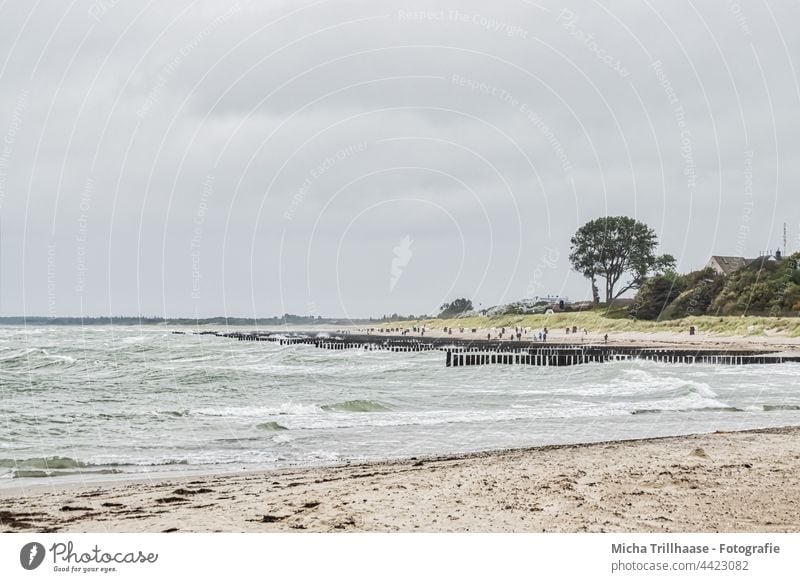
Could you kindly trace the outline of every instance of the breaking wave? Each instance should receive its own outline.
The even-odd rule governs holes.
[[[321,409],[330,412],[386,412],[392,409],[379,401],[370,400],[356,399],[333,404],[323,405]]]
[[[280,431],[289,430],[284,426],[274,421],[272,422],[267,422],[256,425],[256,428],[263,430],[272,431]]]

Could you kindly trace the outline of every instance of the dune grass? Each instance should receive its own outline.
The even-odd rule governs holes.
[[[586,328],[589,332],[687,332],[692,325],[700,331],[729,336],[752,336],[765,335],[774,333],[791,337],[800,337],[800,317],[724,316],[695,316],[669,320],[655,321],[636,320],[627,316],[627,311],[623,309],[614,310],[596,309],[592,311],[556,313],[545,315],[508,315],[489,317],[474,317],[451,319],[424,319],[386,324],[382,326],[406,329],[422,324],[431,329],[440,329],[444,327],[485,328],[512,327],[526,327],[537,329],[545,327],[556,329],[576,326],[580,329]]]

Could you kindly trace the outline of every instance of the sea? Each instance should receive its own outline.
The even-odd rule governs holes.
[[[272,342],[243,342],[221,337],[194,334],[191,328],[152,326],[43,326],[39,327],[0,327],[0,488],[22,488],[36,484],[87,483],[110,480],[329,465],[558,444],[581,443],[794,425],[800,425],[800,364],[730,366],[670,364],[640,361],[598,363],[555,368],[506,365],[446,368],[443,351],[401,353],[354,350],[328,351],[305,345],[282,346]]]

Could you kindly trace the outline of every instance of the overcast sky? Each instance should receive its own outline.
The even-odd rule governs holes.
[[[265,1],[213,2],[105,0],[8,0],[0,4],[0,219],[2,223],[0,315],[60,315],[268,316],[283,313],[357,317],[390,313],[431,313],[444,301],[465,295],[484,307],[537,294],[589,298],[589,283],[568,268],[569,238],[582,223],[606,214],[633,216],[657,229],[662,251],[675,255],[682,271],[703,267],[710,254],[755,255],[782,245],[783,222],[788,223],[790,250],[799,250],[800,220],[800,34],[800,3],[787,1],[746,3],[665,1],[630,3],[500,1],[496,2]]]

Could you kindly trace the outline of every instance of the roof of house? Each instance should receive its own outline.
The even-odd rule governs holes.
[[[759,264],[759,268],[763,268],[765,262],[772,261],[776,260],[774,256],[770,255],[763,255],[756,258],[750,259],[746,259],[746,263],[748,266],[757,263]]]
[[[708,263],[715,262],[723,272],[726,275],[731,273],[749,264],[749,261],[743,257],[727,256],[721,256],[713,255]]]
[[[717,265],[724,275],[727,275],[742,268],[755,264],[759,264],[759,268],[763,268],[765,262],[777,260],[773,255],[766,254],[755,258],[748,259],[743,257],[731,256],[721,256],[715,255],[710,258],[708,265],[709,267],[713,262]]]

